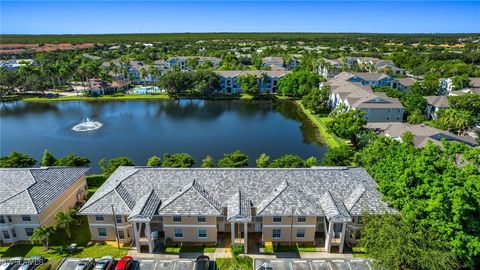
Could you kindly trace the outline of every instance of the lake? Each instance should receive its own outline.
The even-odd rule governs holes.
[[[93,102],[75,101],[39,103],[18,101],[0,103],[0,151],[2,156],[14,151],[30,154],[39,161],[45,148],[58,157],[73,153],[88,157],[91,161],[91,173],[99,172],[98,161],[102,159],[123,156],[133,159],[136,165],[145,165],[148,158],[153,155],[163,156],[164,153],[173,153],[184,152],[192,154],[196,160],[196,166],[200,166],[202,158],[209,154],[217,160],[225,153],[239,149],[250,157],[250,166],[255,166],[255,160],[263,151],[273,158],[286,154],[296,154],[303,158],[314,156],[320,159],[327,149],[318,139],[317,129],[301,112],[295,103],[288,101],[244,101],[238,100],[220,101],[184,99],[180,100],[144,100]],[[81,132],[71,130],[75,126],[88,118],[103,124],[99,129]]]

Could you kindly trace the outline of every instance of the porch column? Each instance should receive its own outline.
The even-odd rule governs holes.
[[[233,247],[234,243],[235,231],[235,226],[233,220],[231,223],[231,244]]]
[[[247,254],[248,242],[248,223],[246,222],[244,222],[244,253]]]
[[[343,253],[343,249],[345,236],[346,223],[342,223],[342,229],[340,243],[339,249],[339,253]]]
[[[147,221],[146,226],[145,232],[147,237],[149,250],[149,253],[153,253],[153,245],[151,236],[151,232],[150,223],[148,222]]]
[[[141,228],[142,224],[140,223],[135,223],[133,224],[134,230],[135,241],[137,252],[140,253],[140,236]]]
[[[333,222],[329,222],[328,230],[326,239],[325,240],[325,249],[326,253],[330,253],[331,246],[331,242],[333,230]]]

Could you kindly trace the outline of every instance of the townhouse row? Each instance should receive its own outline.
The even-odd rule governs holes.
[[[317,167],[305,169],[266,169],[246,168],[238,169],[216,168],[211,169],[193,168],[188,169],[133,167],[119,167],[88,201],[84,201],[86,193],[85,168],[51,168],[31,169],[0,169],[0,185],[1,189],[0,214],[1,242],[6,243],[28,240],[37,226],[54,226],[54,213],[83,205],[77,214],[87,216],[93,241],[112,241],[117,239],[125,243],[133,242],[138,251],[154,252],[159,245],[168,243],[193,242],[207,244],[243,245],[248,251],[248,243],[261,244],[266,242],[281,243],[306,243],[324,246],[326,252],[331,252],[333,247],[341,253],[346,243],[355,244],[362,228],[361,217],[364,213],[383,214],[395,212],[382,199],[374,181],[363,168],[341,167]],[[13,188],[5,189],[12,183],[16,183]]]

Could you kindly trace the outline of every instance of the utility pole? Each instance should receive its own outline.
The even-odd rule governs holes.
[[[111,206],[113,217],[115,233],[117,244],[118,249],[120,249],[119,239],[117,227],[116,217],[113,204],[111,204]]]

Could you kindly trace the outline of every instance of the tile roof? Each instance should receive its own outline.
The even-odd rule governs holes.
[[[238,70],[234,71],[215,71],[219,76],[226,77],[235,77],[249,74],[254,75],[260,78],[263,74],[266,74],[271,77],[281,77],[289,73],[290,73],[290,71],[278,70]]]
[[[345,201],[352,210],[352,215],[362,213],[362,209],[368,209],[374,213],[381,213],[385,211],[391,211],[387,204],[380,199],[381,195],[376,189],[377,185],[363,168],[337,167],[319,167],[304,169],[277,169],[243,168],[239,169],[221,168],[191,168],[187,169],[173,168],[119,167],[82,208],[78,214],[111,214],[111,204],[114,204],[115,210],[118,214],[130,215],[133,209],[138,209],[137,204],[142,203],[143,197],[149,194],[154,190],[161,202],[156,215],[205,215],[222,216],[226,207],[228,217],[240,216],[250,218],[249,207],[255,207],[258,215],[269,216],[291,214],[292,206],[296,215],[323,215],[325,211],[321,203],[324,194],[328,191],[335,200],[335,206],[341,215],[345,215],[346,207],[342,206]],[[365,189],[363,195],[354,203],[358,189],[360,183]],[[129,209],[125,200],[130,196],[135,203],[133,208]],[[120,185],[127,192],[127,196],[115,192]]]
[[[335,200],[332,195],[329,191],[326,191],[320,199],[320,204],[323,210],[328,221],[333,222],[350,222],[353,220],[352,219],[346,208],[343,203],[339,200]]]
[[[9,214],[13,215],[20,214],[38,214],[42,212],[63,193],[89,169],[85,167],[44,167],[40,168],[14,168],[10,169],[4,168],[0,168],[0,214]]]
[[[383,79],[389,77],[389,76],[383,73],[371,72],[355,72],[357,73],[353,73],[353,75],[367,81],[375,81]]]
[[[331,92],[339,95],[343,99],[347,99],[349,104],[354,108],[391,108],[398,109],[403,107],[399,99],[397,98],[388,97],[385,93],[381,92],[374,92],[370,86],[366,86],[361,84],[362,83],[347,81],[356,75],[350,73],[342,72],[336,76],[327,82],[331,89]]]
[[[449,106],[448,97],[446,96],[425,96],[424,98],[426,99],[427,103],[436,107],[437,108],[448,108]]]
[[[240,190],[227,201],[227,221],[235,220],[236,221],[251,221],[252,213],[252,204],[250,200],[246,198],[246,197]]]
[[[144,221],[150,221],[160,206],[161,200],[152,188],[151,192],[141,197],[132,210],[127,220]]]
[[[396,79],[400,84],[406,87],[408,87],[412,85],[416,82],[416,80],[412,78],[398,78],[400,79]]]
[[[480,88],[480,77],[471,77],[470,80],[470,86],[473,88]]]
[[[368,128],[387,135],[394,138],[401,138],[403,134],[408,131],[412,132],[414,135],[414,143],[416,147],[423,147],[430,141],[437,145],[441,146],[441,138],[445,139],[448,141],[455,141],[464,143],[470,146],[477,146],[478,144],[475,139],[469,136],[462,136],[456,135],[450,132],[442,130],[422,124],[416,125],[405,123],[396,122],[394,123],[369,123],[365,126]]]

